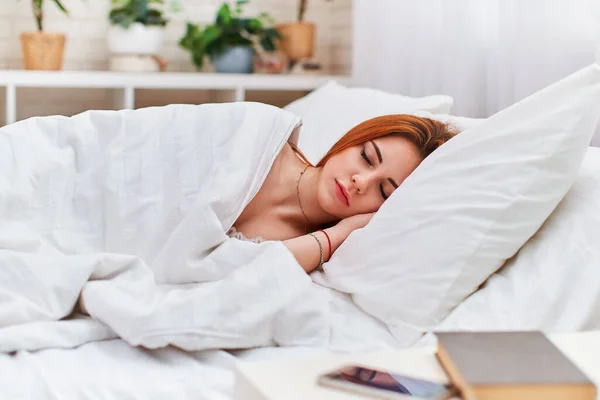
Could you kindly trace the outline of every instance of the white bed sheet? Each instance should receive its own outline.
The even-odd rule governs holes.
[[[197,400],[201,399],[228,400],[233,397],[235,364],[239,360],[249,361],[290,359],[336,352],[354,351],[363,352],[399,346],[393,337],[384,325],[358,309],[346,295],[320,287],[330,305],[323,305],[332,311],[328,316],[332,329],[329,342],[320,347],[268,347],[246,350],[229,351],[213,350],[186,352],[174,347],[152,350],[131,346],[119,339],[87,343],[79,347],[71,349],[47,349],[33,352],[23,351],[11,354],[0,354],[0,399],[23,400],[122,400],[126,399],[163,400]]]
[[[233,384],[233,376],[231,372],[235,360],[233,356],[223,351],[185,352],[172,347],[156,350],[149,350],[131,347],[119,339],[100,342],[88,343],[74,349],[51,349],[34,352],[21,352],[12,355],[0,354],[0,398],[7,399],[71,400],[176,399],[229,399]]]
[[[230,352],[220,350],[192,352],[187,352],[171,347],[155,350],[132,347],[119,339],[88,343],[74,349],[50,349],[33,352],[22,352],[11,355],[0,353],[0,398],[15,400],[27,399],[46,400],[121,400],[129,399],[159,400],[197,400],[202,399],[229,400],[233,397],[235,364],[238,360],[251,361],[301,358],[310,355],[322,355],[332,352],[323,348],[267,348]]]

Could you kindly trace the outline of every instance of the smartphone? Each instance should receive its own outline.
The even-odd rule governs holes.
[[[433,382],[388,372],[376,370],[360,366],[347,366],[320,376],[318,381],[320,385],[343,390],[369,397],[387,400],[441,400],[448,399],[458,394],[457,390],[451,385]]]

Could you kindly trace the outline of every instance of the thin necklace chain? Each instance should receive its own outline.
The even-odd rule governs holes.
[[[297,183],[296,188],[298,200],[300,207],[302,213],[304,217],[305,227],[305,233],[308,233],[308,219],[303,208],[301,201],[299,187],[300,181],[302,177],[308,168],[310,164],[307,164],[304,169],[304,170],[300,172],[297,179]]]

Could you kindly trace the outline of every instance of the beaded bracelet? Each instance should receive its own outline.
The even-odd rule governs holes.
[[[320,260],[319,264],[316,269],[318,270],[322,270],[322,266],[324,262],[323,253],[323,248],[321,243],[319,239],[312,233],[307,233],[311,236],[316,240],[319,246],[320,254]]]

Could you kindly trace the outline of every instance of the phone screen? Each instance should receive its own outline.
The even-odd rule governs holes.
[[[367,387],[410,396],[424,398],[435,398],[442,397],[452,388],[448,385],[409,377],[392,373],[384,372],[357,366],[349,366],[341,369],[332,373],[325,375],[324,378],[333,382],[346,383]]]

